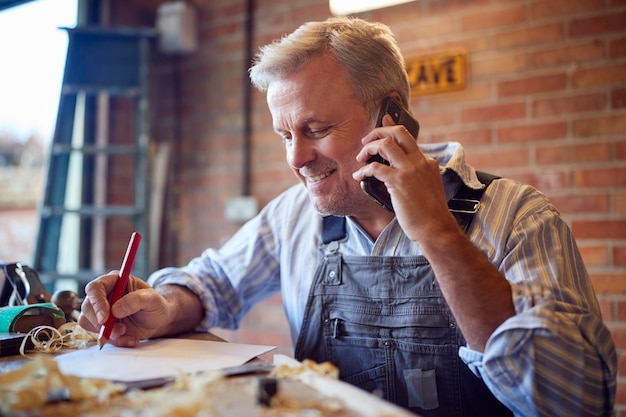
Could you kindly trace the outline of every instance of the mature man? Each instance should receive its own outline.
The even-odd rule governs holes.
[[[219,250],[209,249],[182,268],[166,268],[151,275],[149,284],[133,277],[131,291],[110,309],[120,321],[110,339],[120,346],[136,346],[140,339],[216,327],[235,328],[251,306],[280,290],[292,333],[296,357],[334,362],[343,379],[426,416],[567,415],[610,416],[615,395],[616,355],[611,335],[603,323],[591,283],[569,228],[543,194],[531,187],[509,180],[480,175],[465,163],[463,148],[456,143],[419,146],[404,126],[395,125],[388,114],[376,128],[380,104],[388,96],[409,107],[410,90],[403,58],[388,27],[352,18],[334,18],[305,24],[288,36],[262,48],[251,70],[252,83],[266,94],[274,128],[285,144],[287,162],[300,182],[269,203],[258,216],[247,223]],[[90,283],[79,324],[94,331],[109,317],[108,295],[117,276],[111,273]],[[370,176],[383,182],[390,194],[394,212],[386,210],[363,193],[359,183]],[[468,199],[481,201],[476,214],[461,214],[454,205]],[[390,164],[366,162],[377,153]]]

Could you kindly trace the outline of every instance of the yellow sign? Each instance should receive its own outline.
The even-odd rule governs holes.
[[[464,89],[467,84],[467,52],[455,50],[454,52],[446,52],[407,59],[406,64],[410,82],[412,94],[417,95],[422,95]]]

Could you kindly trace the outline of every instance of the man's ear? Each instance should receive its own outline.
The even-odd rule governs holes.
[[[407,103],[404,103],[400,94],[396,91],[390,91],[386,96],[394,98],[397,101],[402,104],[403,107],[407,107]]]

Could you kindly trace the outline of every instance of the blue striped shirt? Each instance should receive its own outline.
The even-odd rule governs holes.
[[[500,325],[489,338],[484,353],[461,347],[459,354],[473,372],[482,378],[495,396],[519,416],[610,416],[616,389],[617,356],[610,333],[603,323],[595,294],[570,229],[550,202],[536,189],[510,180],[500,179],[490,184],[481,201],[481,207],[468,231],[468,236],[510,282],[517,314]],[[280,291],[293,340],[298,336],[309,292],[316,269],[324,255],[321,249],[321,218],[310,203],[305,188],[297,184],[267,204],[259,215],[248,222],[220,249],[208,249],[183,268],[168,268],[155,272],[148,281],[153,285],[175,284],[187,287],[201,298],[206,314],[198,330],[208,330],[213,327],[236,328],[241,319],[253,305]],[[408,239],[394,219],[374,241],[348,218],[346,242],[342,244],[342,253],[349,255],[416,256],[422,254],[419,245]],[[421,149],[440,163],[446,195],[451,198],[459,187],[459,179],[472,188],[481,187],[472,168],[465,163],[463,148],[457,143],[421,145]]]

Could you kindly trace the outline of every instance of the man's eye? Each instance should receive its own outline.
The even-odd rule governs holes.
[[[326,127],[325,128],[315,129],[310,129],[308,133],[309,133],[309,136],[314,138],[319,137],[323,137],[327,135],[330,128]]]
[[[285,135],[281,135],[282,142],[287,145],[288,143],[289,145],[292,141],[292,137],[290,136]]]

